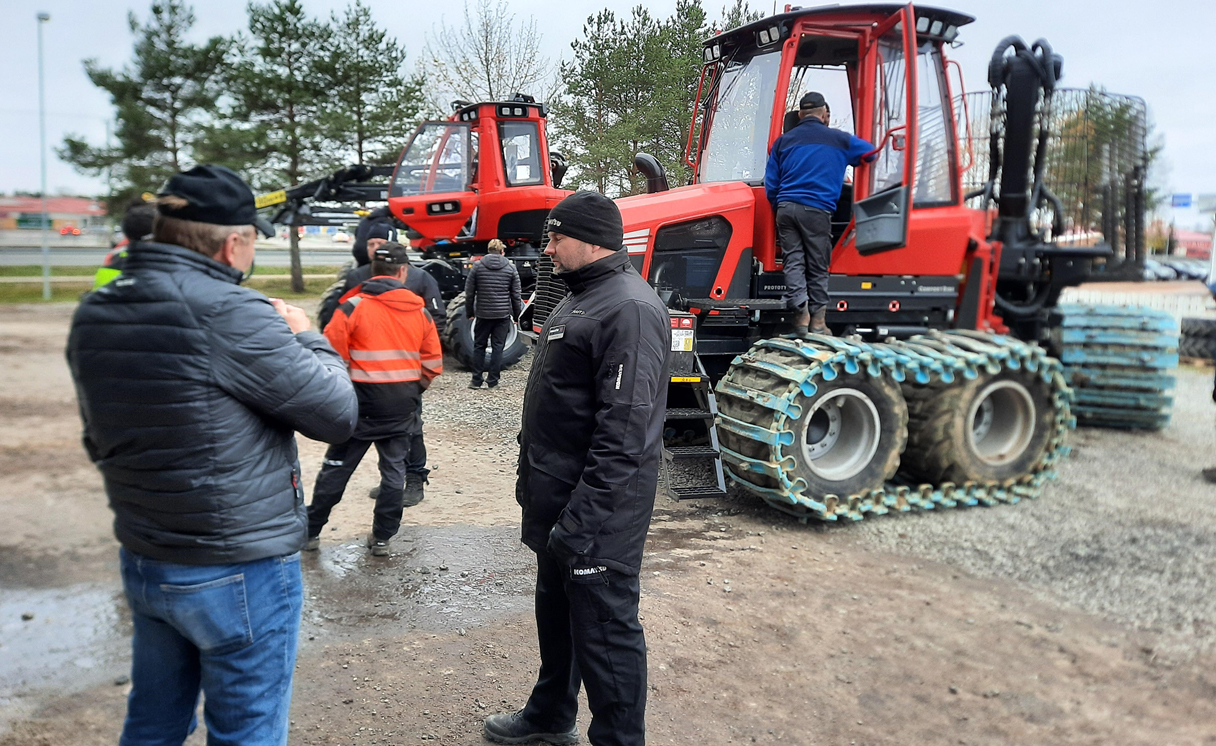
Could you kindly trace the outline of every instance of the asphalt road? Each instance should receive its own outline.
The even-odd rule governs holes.
[[[103,248],[51,248],[51,266],[99,266],[109,249]],[[339,265],[350,259],[350,250],[344,247],[332,248],[309,248],[301,247],[301,261],[306,266],[324,266]],[[27,248],[0,248],[0,266],[42,265],[41,249],[35,247]],[[259,265],[281,267],[290,265],[290,254],[286,249],[268,248],[258,248],[256,259]]]

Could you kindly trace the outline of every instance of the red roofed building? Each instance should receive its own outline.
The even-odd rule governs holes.
[[[74,226],[82,229],[105,225],[105,210],[103,205],[95,199],[76,197],[47,197],[47,208],[53,229],[58,229],[64,226]],[[0,196],[0,230],[23,229],[37,229],[41,228],[42,198],[21,196],[13,197]]]
[[[1174,240],[1179,252],[1190,258],[1206,259],[1210,258],[1212,246],[1212,234],[1198,231],[1175,229],[1174,234]]]

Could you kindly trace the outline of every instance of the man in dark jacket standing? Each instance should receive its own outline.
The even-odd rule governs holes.
[[[486,719],[483,735],[498,743],[524,743],[532,739],[565,745],[577,742],[576,713],[580,681],[585,684],[592,717],[588,734],[592,746],[639,746],[645,739],[646,659],[643,631],[638,618],[640,564],[657,488],[670,352],[670,320],[665,305],[632,267],[623,246],[622,219],[614,202],[596,192],[575,192],[551,211],[547,225],[550,241],[545,251],[572,293],[554,309],[541,331],[525,394],[516,495],[523,509],[522,541],[537,553],[536,615],[541,659],[539,678],[524,709]]]
[[[497,386],[500,378],[502,353],[515,319],[522,313],[521,282],[516,267],[504,257],[505,245],[499,239],[492,239],[488,244],[488,253],[475,263],[467,276],[465,291],[466,308],[470,319],[474,320],[474,347],[472,359],[473,374],[469,388],[479,389],[482,384],[487,342],[491,349],[486,385],[490,388]]]
[[[766,166],[765,181],[766,194],[775,211],[778,236],[782,252],[786,290],[784,295],[787,307],[799,311],[794,326],[798,333],[832,334],[826,324],[826,312],[829,302],[828,287],[831,257],[831,217],[839,200],[848,166],[857,166],[875,148],[868,141],[828,127],[829,109],[822,93],[811,92],[801,97],[799,111],[800,123],[775,141]]]
[[[209,739],[216,743],[285,744],[302,596],[299,550],[304,545],[306,520],[294,432],[328,442],[343,442],[353,430],[357,413],[355,394],[342,360],[321,335],[311,331],[306,313],[239,285],[254,262],[255,225],[269,233],[269,226],[256,213],[253,194],[236,174],[222,167],[200,166],[170,178],[157,202],[153,240],[134,244],[121,277],[85,297],[73,318],[67,351],[83,422],[85,448],[102,473],[119,541],[122,578],[133,620],[132,686],[121,742],[125,746],[182,742],[189,733],[202,688]]]
[[[369,263],[356,264],[353,260],[339,270],[337,280],[323,294],[318,311],[318,323],[322,330],[326,327],[340,303],[353,294],[357,287],[372,277]],[[446,312],[437,281],[427,271],[414,267],[409,267],[404,285],[423,299],[428,311],[435,320],[438,331],[442,335],[446,319]],[[388,242],[399,242],[398,230],[386,221],[371,224],[366,230],[365,249],[373,254],[377,248]],[[404,239],[402,244],[408,248],[408,239]]]

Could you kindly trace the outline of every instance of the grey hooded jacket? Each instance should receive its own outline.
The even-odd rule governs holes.
[[[72,320],[67,352],[84,426],[84,447],[103,475],[118,540],[129,550],[160,561],[202,565],[240,563],[299,551],[306,539],[306,518],[294,432],[333,444],[349,439],[357,420],[357,401],[343,361],[320,333],[293,333],[263,295],[238,285],[241,272],[182,247],[140,242],[131,249],[122,277],[85,297]]]

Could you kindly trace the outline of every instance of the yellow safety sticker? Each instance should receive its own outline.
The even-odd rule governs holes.
[[[862,282],[861,285],[861,289],[865,290],[872,289],[873,287],[873,283],[871,282]]]
[[[280,190],[275,192],[259,195],[255,197],[255,207],[259,209],[270,206],[283,203],[287,201],[286,190]]]
[[[700,376],[673,376],[670,380],[674,383],[688,383],[699,382],[702,380]]]

